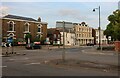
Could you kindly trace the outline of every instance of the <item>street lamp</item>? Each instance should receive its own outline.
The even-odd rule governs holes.
[[[63,21],[63,50],[62,57],[63,63],[65,60],[65,32],[64,34],[65,30],[65,21]]]
[[[101,34],[100,30],[101,32],[100,22],[100,6],[97,8],[94,8],[93,11],[94,13],[96,9],[98,9],[99,11],[99,28],[98,26],[99,34],[99,47],[102,51],[101,44]]]

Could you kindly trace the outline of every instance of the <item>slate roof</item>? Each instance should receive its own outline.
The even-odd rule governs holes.
[[[22,20],[34,21],[38,21],[36,20],[35,19],[26,17],[13,15],[7,15],[2,18],[9,18]]]
[[[47,31],[48,34],[53,34],[54,31],[58,29],[55,28],[51,28],[47,29]]]

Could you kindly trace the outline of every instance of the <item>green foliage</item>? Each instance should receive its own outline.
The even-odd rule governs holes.
[[[30,33],[28,33],[27,35],[26,33],[25,39],[31,38],[32,37]]]
[[[16,46],[18,42],[18,39],[14,39],[13,42],[14,46]]]
[[[35,37],[34,42],[39,42],[40,40],[40,38],[36,38]]]
[[[112,15],[108,16],[108,20],[111,22],[107,25],[107,27],[105,31],[104,34],[108,36],[106,37],[111,36],[112,38],[112,40],[119,40],[120,42],[120,10],[115,10],[117,11],[114,11]]]
[[[27,35],[26,33],[25,40],[27,44],[28,42],[28,37],[30,40],[32,36],[29,32]]]

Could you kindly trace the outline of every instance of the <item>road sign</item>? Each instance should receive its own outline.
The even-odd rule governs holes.
[[[49,38],[46,38],[46,42],[49,42]]]
[[[111,36],[108,36],[108,40],[111,40]]]
[[[13,39],[11,37],[7,39],[8,44],[9,43],[12,43],[13,41]]]

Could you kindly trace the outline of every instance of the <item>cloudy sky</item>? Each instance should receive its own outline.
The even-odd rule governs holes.
[[[116,2],[93,2],[95,1],[89,2],[68,2],[70,1],[66,2],[39,2],[34,0],[34,2],[18,2],[12,1],[14,2],[9,2],[6,0],[3,3],[2,1],[2,6],[0,8],[0,12],[2,9],[2,13],[6,13],[9,14],[22,16],[29,17],[36,19],[40,16],[43,22],[48,22],[48,26],[49,28],[51,27],[55,27],[56,25],[56,21],[63,21],[79,23],[84,21],[85,22],[91,27],[96,28],[98,27],[98,10],[96,10],[96,12],[91,11],[95,8],[98,8],[99,4],[101,7],[101,25],[102,29],[105,29],[107,24],[110,23],[107,20],[107,18],[110,14],[117,9],[118,9],[118,4],[117,0]]]

